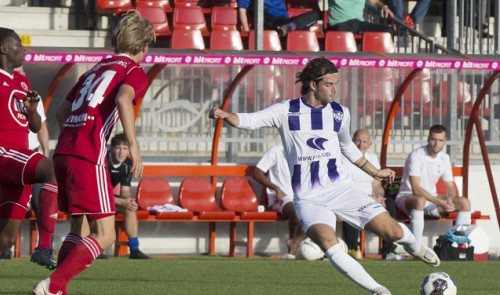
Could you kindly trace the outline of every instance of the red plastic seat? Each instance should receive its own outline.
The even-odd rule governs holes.
[[[282,49],[280,39],[277,32],[273,30],[264,30],[263,33],[263,50],[270,51],[281,51]],[[249,33],[248,45],[250,50],[253,50],[255,47],[255,31],[252,29]]]
[[[205,17],[200,7],[175,7],[173,14],[173,30],[179,29],[190,30],[200,30],[204,36],[208,36],[209,32],[206,24]]]
[[[112,10],[114,14],[118,16],[119,15],[128,11],[129,10],[134,9],[134,7],[131,0],[97,0],[97,5],[99,9],[104,10]]]
[[[207,179],[199,177],[189,177],[182,180],[181,185],[180,184],[178,201],[180,206],[194,212],[200,220],[214,219],[219,220],[233,220],[235,217],[235,211],[223,211],[219,206],[216,201],[212,185]]]
[[[210,48],[216,50],[243,50],[243,45],[241,37],[239,31],[212,31],[210,38]]]
[[[227,178],[223,183],[221,193],[221,205],[223,209],[235,211],[240,215],[242,220],[255,219],[260,219],[275,220],[277,217],[277,212],[271,211],[258,212],[258,203],[256,195],[248,179],[241,177]]]
[[[287,37],[287,51],[299,51],[320,52],[320,46],[317,37],[315,33],[311,31],[296,30],[294,31],[289,31]]]
[[[204,50],[205,46],[202,34],[199,30],[192,30],[174,29],[172,33],[171,40],[171,48],[176,49],[197,49]]]
[[[364,32],[362,40],[362,51],[368,52],[391,53],[395,53],[395,48],[393,39],[391,34],[387,32]]]
[[[162,205],[169,204],[176,205],[172,196],[172,190],[168,181],[160,177],[153,177],[149,178],[142,178],[137,187],[136,197],[140,210],[148,210],[148,207],[153,207],[157,205]],[[190,212],[154,212],[157,219],[192,219],[194,213]]]
[[[171,32],[167,18],[165,13],[163,9],[159,7],[149,6],[137,6],[137,10],[141,15],[143,17],[149,20],[153,25],[156,36],[161,38],[162,37],[170,36]]]
[[[355,38],[353,32],[341,31],[327,31],[325,38],[325,51],[336,52],[357,52],[358,50]]]
[[[235,246],[242,246],[247,247],[247,257],[251,258],[253,255],[253,247],[254,225],[254,221],[275,221],[278,217],[276,211],[270,211],[258,212],[258,202],[254,191],[249,182],[246,178],[239,177],[235,178],[229,178],[224,181],[221,192],[221,204],[224,209],[236,211],[242,220],[248,221],[247,226],[247,241],[236,241],[236,222],[230,222],[230,256],[235,257]]]
[[[170,13],[173,11],[173,7],[171,5],[169,0],[136,0],[136,4],[139,8],[139,6],[159,7],[166,13]]]
[[[447,193],[447,188],[446,184],[441,177],[436,184],[436,191],[438,195],[446,195]],[[454,182],[454,186],[456,195],[459,196],[459,191],[456,182]]]
[[[198,7],[199,8],[204,12],[202,13],[207,13],[207,14],[211,12],[211,9],[208,7],[210,6],[208,1],[206,0],[174,0],[174,10],[177,8],[183,7],[192,8]]]
[[[211,15],[211,27],[212,31],[221,30],[237,30],[237,20],[238,22],[237,13],[237,9],[230,7],[225,7],[219,6],[221,7],[213,7]]]

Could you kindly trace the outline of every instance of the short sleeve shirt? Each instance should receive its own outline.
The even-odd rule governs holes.
[[[107,166],[113,188],[119,184],[122,186],[131,186],[131,180],[132,176],[131,169],[133,161],[129,158],[126,158],[125,161],[118,165],[114,165],[112,161],[110,152],[108,152],[108,162]]]
[[[285,156],[284,151],[283,145],[279,144],[270,148],[257,163],[256,167],[266,173],[268,172],[269,178],[271,182],[279,187],[285,194],[287,196],[293,197],[293,192],[291,187],[291,183],[290,174],[287,161]],[[270,204],[274,203],[276,191],[268,188],[266,190]]]

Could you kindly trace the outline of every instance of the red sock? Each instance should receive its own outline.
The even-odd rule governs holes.
[[[78,235],[73,233],[69,233],[65,238],[65,239],[59,250],[57,264],[58,268],[67,257],[78,243],[82,241],[82,238]]]
[[[38,238],[38,243],[37,248],[51,248],[51,238],[53,233],[55,229],[55,225],[57,220],[58,209],[57,194],[57,185],[50,183],[45,183],[42,187],[40,191],[39,198],[39,209],[37,218]]]
[[[65,259],[63,263],[61,263],[50,277],[50,281],[49,292],[56,293],[59,291],[66,290],[69,281],[75,276],[86,269],[103,251],[103,250],[97,241],[93,237],[88,236],[75,245],[73,249]]]

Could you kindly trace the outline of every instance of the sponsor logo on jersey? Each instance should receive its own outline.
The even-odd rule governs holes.
[[[325,150],[324,145],[328,140],[329,139],[318,137],[312,137],[314,138],[309,138],[306,142],[307,145],[312,148],[318,150]]]

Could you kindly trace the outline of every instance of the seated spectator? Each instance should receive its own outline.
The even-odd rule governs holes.
[[[135,199],[131,197],[131,189],[130,191],[132,173],[131,175],[132,160],[128,158],[129,152],[128,140],[124,134],[120,133],[115,135],[111,140],[111,148],[108,154],[108,170],[114,191],[116,212],[118,213],[122,213],[124,217],[124,225],[125,231],[129,239],[130,259],[148,259],[150,257],[139,250],[138,229],[138,224],[136,212],[138,208],[138,205]]]
[[[424,226],[424,215],[436,217],[443,217],[454,211],[458,211],[456,224],[471,224],[471,220],[470,203],[468,199],[457,196],[452,171],[451,161],[448,154],[443,150],[447,141],[447,131],[445,127],[441,125],[435,125],[430,128],[428,137],[427,144],[412,151],[407,158],[405,163],[401,185],[396,200],[396,205],[398,209],[410,217],[411,230],[420,243],[423,234]],[[436,184],[442,176],[447,188],[447,195],[437,195],[436,188]]]
[[[287,240],[288,252],[282,257],[288,259],[295,259],[297,255],[297,249],[300,242],[306,238],[306,234],[302,230],[300,223],[295,211],[293,203],[293,193],[291,185],[291,180],[289,168],[285,157],[283,145],[279,144],[270,148],[257,164],[253,175],[254,179],[264,186],[266,190],[268,198],[268,209],[277,211],[288,219],[289,231],[289,239]]]
[[[385,206],[384,190],[380,181],[375,179],[354,165],[345,158],[346,163],[350,164],[352,172],[352,177],[355,181],[359,190],[360,190]],[[370,133],[365,129],[358,129],[353,136],[353,141],[358,148],[369,162],[373,164],[378,169],[380,169],[380,165],[376,154],[370,149],[372,142]],[[358,260],[362,260],[362,254],[358,246],[359,230],[347,223],[343,223],[343,235],[348,248],[348,254]]]
[[[431,0],[418,0],[415,6],[412,10],[410,14],[403,15],[403,9],[404,7],[403,0],[391,0],[388,2],[395,15],[395,17],[405,22],[409,27],[414,28],[417,24],[421,23],[426,15],[429,8],[431,4]]]
[[[394,35],[394,29],[390,26],[383,24],[381,24],[366,22],[364,18],[364,13],[366,2],[365,0],[328,0],[328,26],[330,30],[341,31],[349,31],[353,33],[361,33],[370,31],[383,32],[388,32]],[[374,5],[380,9],[381,16],[385,18],[389,17],[393,19],[394,15],[393,13],[389,8],[389,7],[379,0],[368,0]]]
[[[287,36],[288,31],[295,30],[303,30],[308,28],[321,19],[321,12],[318,10],[313,10],[297,16],[290,18],[285,2],[281,0],[264,0],[264,30],[276,30],[281,37]],[[238,0],[237,2],[239,19],[241,24],[242,31],[247,32],[251,30],[248,21],[247,10],[253,10],[254,0]]]

